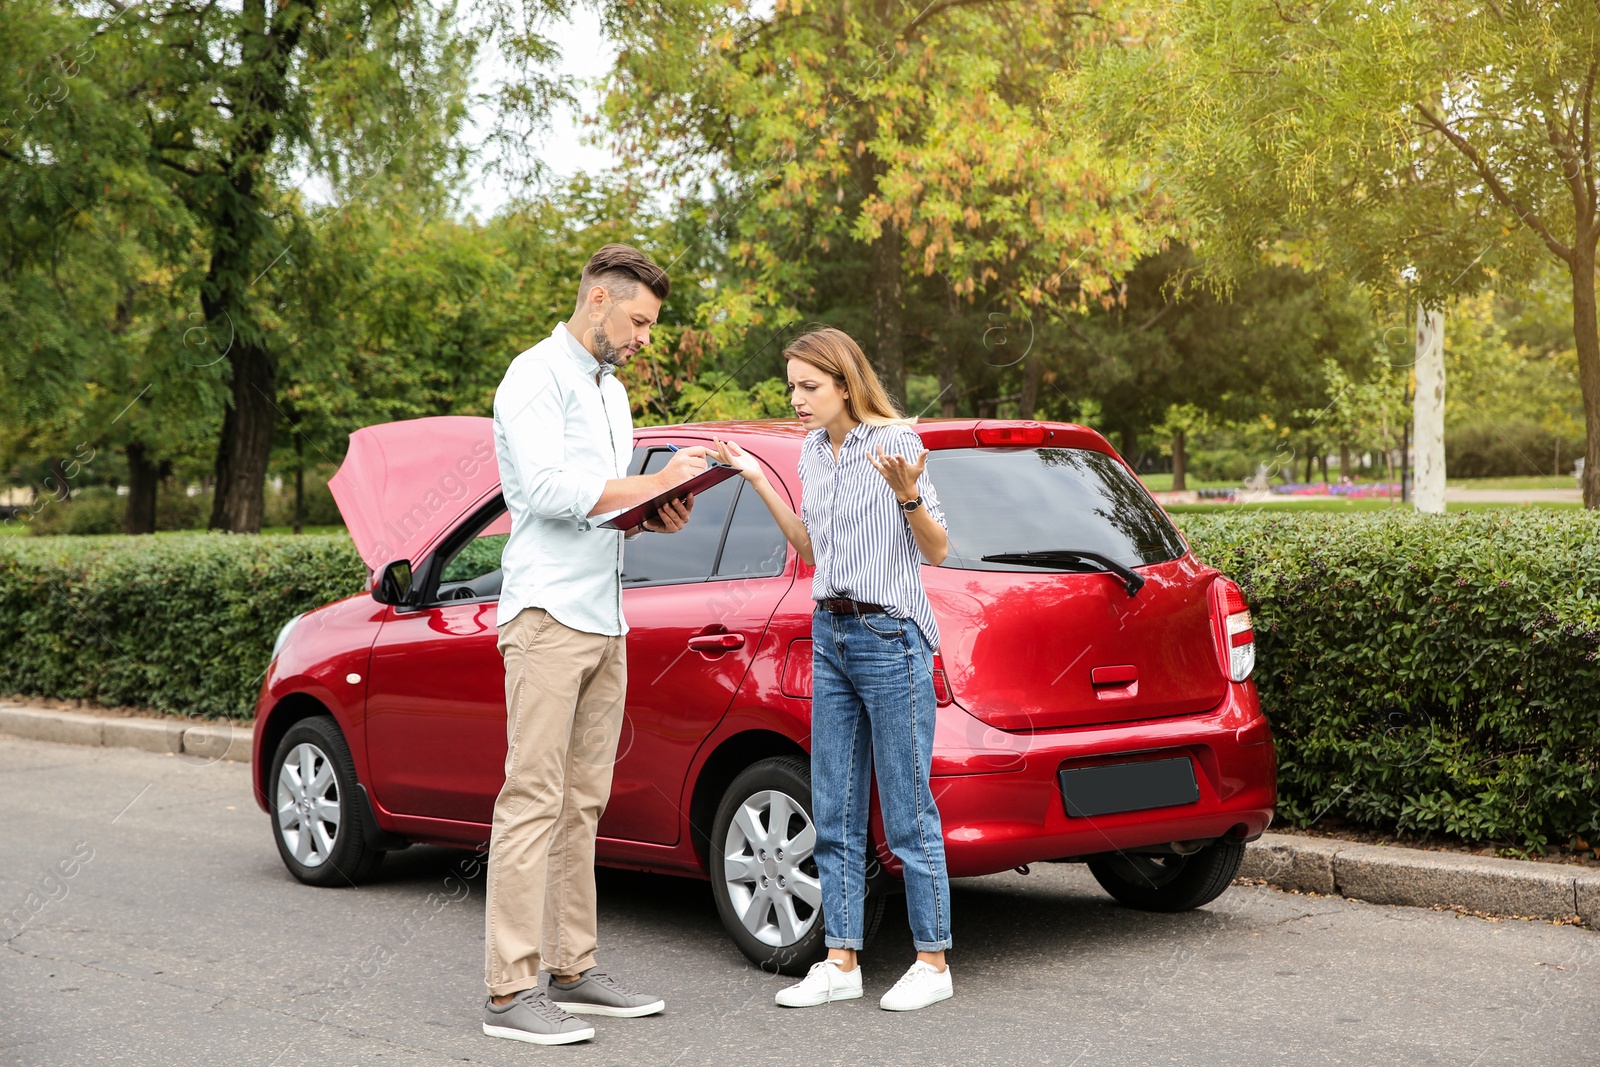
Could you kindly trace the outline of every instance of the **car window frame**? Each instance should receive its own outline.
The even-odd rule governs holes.
[[[717,577],[715,572],[720,564],[735,507],[744,487],[742,478],[739,486],[735,491],[717,537],[716,549],[712,557],[708,575],[697,578],[673,578],[627,583],[622,584],[623,591],[664,586],[683,586],[727,579]],[[646,441],[636,447],[636,455],[630,469],[643,473],[649,462],[650,456],[655,453],[669,453],[673,451],[664,443],[657,444]],[[653,534],[647,531],[640,537],[663,536],[676,536]],[[626,545],[624,551],[624,574],[626,565]],[[753,576],[728,576],[748,579]]]
[[[408,606],[410,610],[421,610],[455,604],[478,604],[499,600],[499,595],[443,600],[439,599],[438,590],[444,572],[455,555],[470,541],[479,536],[486,527],[498,519],[507,509],[503,492],[496,492],[444,538],[433,552],[429,554],[414,579],[415,587],[419,592],[417,602]]]

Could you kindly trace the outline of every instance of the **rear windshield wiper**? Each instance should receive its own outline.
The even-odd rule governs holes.
[[[986,562],[1004,563],[1063,569],[1080,569],[1086,564],[1092,564],[1121,578],[1130,597],[1136,596],[1147,580],[1131,569],[1104,555],[1092,551],[1055,549],[985,555],[980,558]]]

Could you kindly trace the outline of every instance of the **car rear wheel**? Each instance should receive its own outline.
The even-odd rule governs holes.
[[[276,843],[285,866],[299,881],[315,886],[339,886],[357,883],[378,866],[385,854],[367,847],[355,771],[347,744],[334,720],[323,715],[300,721],[291,727],[279,743],[272,763],[268,786],[273,808],[272,823]]]
[[[742,952],[762,969],[787,975],[801,975],[825,954],[820,880],[814,858],[815,830],[811,817],[810,773],[806,761],[793,757],[777,757],[759,761],[737,776],[727,789],[712,824],[710,870],[713,893],[723,924]],[[865,931],[870,938],[881,920],[885,901],[882,892],[868,892]]]
[[[1168,854],[1157,855],[1126,853],[1108,854],[1089,860],[1087,865],[1092,875],[1107,892],[1122,904],[1142,910],[1158,912],[1179,912],[1201,907],[1219,897],[1230,885],[1241,863],[1245,846],[1242,841],[1220,840],[1188,855]]]

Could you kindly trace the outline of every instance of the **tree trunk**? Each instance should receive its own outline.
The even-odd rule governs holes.
[[[1304,484],[1310,484],[1313,476],[1313,470],[1314,454],[1317,447],[1315,441],[1308,441],[1307,448],[1305,471],[1305,475],[1303,481]]]
[[[876,369],[892,401],[903,410],[905,405],[905,368],[902,345],[902,238],[899,231],[886,221],[879,236],[872,244],[872,304],[875,332],[874,340]]]
[[[53,491],[61,502],[70,502],[73,495],[70,478],[66,470],[66,461],[59,457],[54,457],[49,460],[47,465],[57,483],[57,488]]]
[[[1584,403],[1587,438],[1582,481],[1583,501],[1586,509],[1600,509],[1600,331],[1597,327],[1595,279],[1595,246],[1593,234],[1581,236],[1575,243],[1572,267],[1574,330],[1581,390]]]
[[[304,466],[303,447],[303,435],[297,433],[294,437],[296,462],[294,489],[293,533],[297,535],[302,533],[303,521],[303,503],[304,491],[303,470]]]
[[[1341,480],[1349,479],[1353,481],[1353,478],[1350,472],[1351,464],[1351,455],[1348,443],[1341,443],[1339,447],[1339,464],[1341,475]]]
[[[1123,458],[1131,465],[1137,466],[1136,450],[1138,441],[1137,430],[1131,425],[1126,425],[1121,432],[1121,446],[1120,451]]]
[[[261,346],[236,344],[231,360],[233,372],[232,392],[225,414],[214,468],[216,488],[209,528],[235,532],[259,533],[263,519],[265,480],[277,414],[275,403],[275,369],[269,354]]]
[[[1183,430],[1179,430],[1173,435],[1172,446],[1172,491],[1186,491],[1186,436]]]
[[[129,468],[129,493],[124,519],[124,529],[126,534],[150,534],[156,532],[157,493],[163,475],[162,466],[147,459],[147,450],[142,443],[134,442],[124,446]]]
[[[226,408],[215,463],[215,496],[209,527],[237,532],[258,532],[262,523],[265,475],[277,416],[275,362],[249,301],[250,291],[275,264],[281,252],[260,240],[274,232],[255,181],[258,173],[265,173],[277,138],[276,125],[289,108],[289,66],[303,28],[313,15],[313,6],[303,0],[243,0],[238,82],[232,92],[243,104],[223,162],[223,189],[198,189],[198,207],[210,217],[213,231],[210,261],[201,292],[201,305],[209,335],[222,344],[231,368],[231,396]]]
[[[957,414],[958,393],[957,386],[957,374],[959,363],[959,355],[957,347],[952,344],[945,344],[941,353],[939,362],[940,412],[943,417],[950,418]]]
[[[1445,511],[1444,405],[1445,401],[1444,335],[1444,316],[1442,311],[1427,309],[1419,305],[1416,332],[1416,391],[1413,402],[1415,464],[1413,502],[1417,512],[1442,515]]]
[[[1019,402],[1019,419],[1035,419],[1038,403],[1038,395],[1042,372],[1041,361],[1037,354],[1030,353],[1024,360],[1023,380]]]

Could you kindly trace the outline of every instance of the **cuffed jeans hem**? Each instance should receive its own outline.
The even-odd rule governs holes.
[[[939,942],[924,942],[913,939],[913,945],[915,950],[919,952],[938,952],[948,950],[952,948],[953,942],[952,938],[947,938]]]
[[[825,936],[825,948],[830,949],[845,949],[859,951],[864,949],[864,939],[838,938]]]
[[[498,997],[537,987],[540,983],[537,974],[531,977],[526,977],[488,985],[490,995]]]

